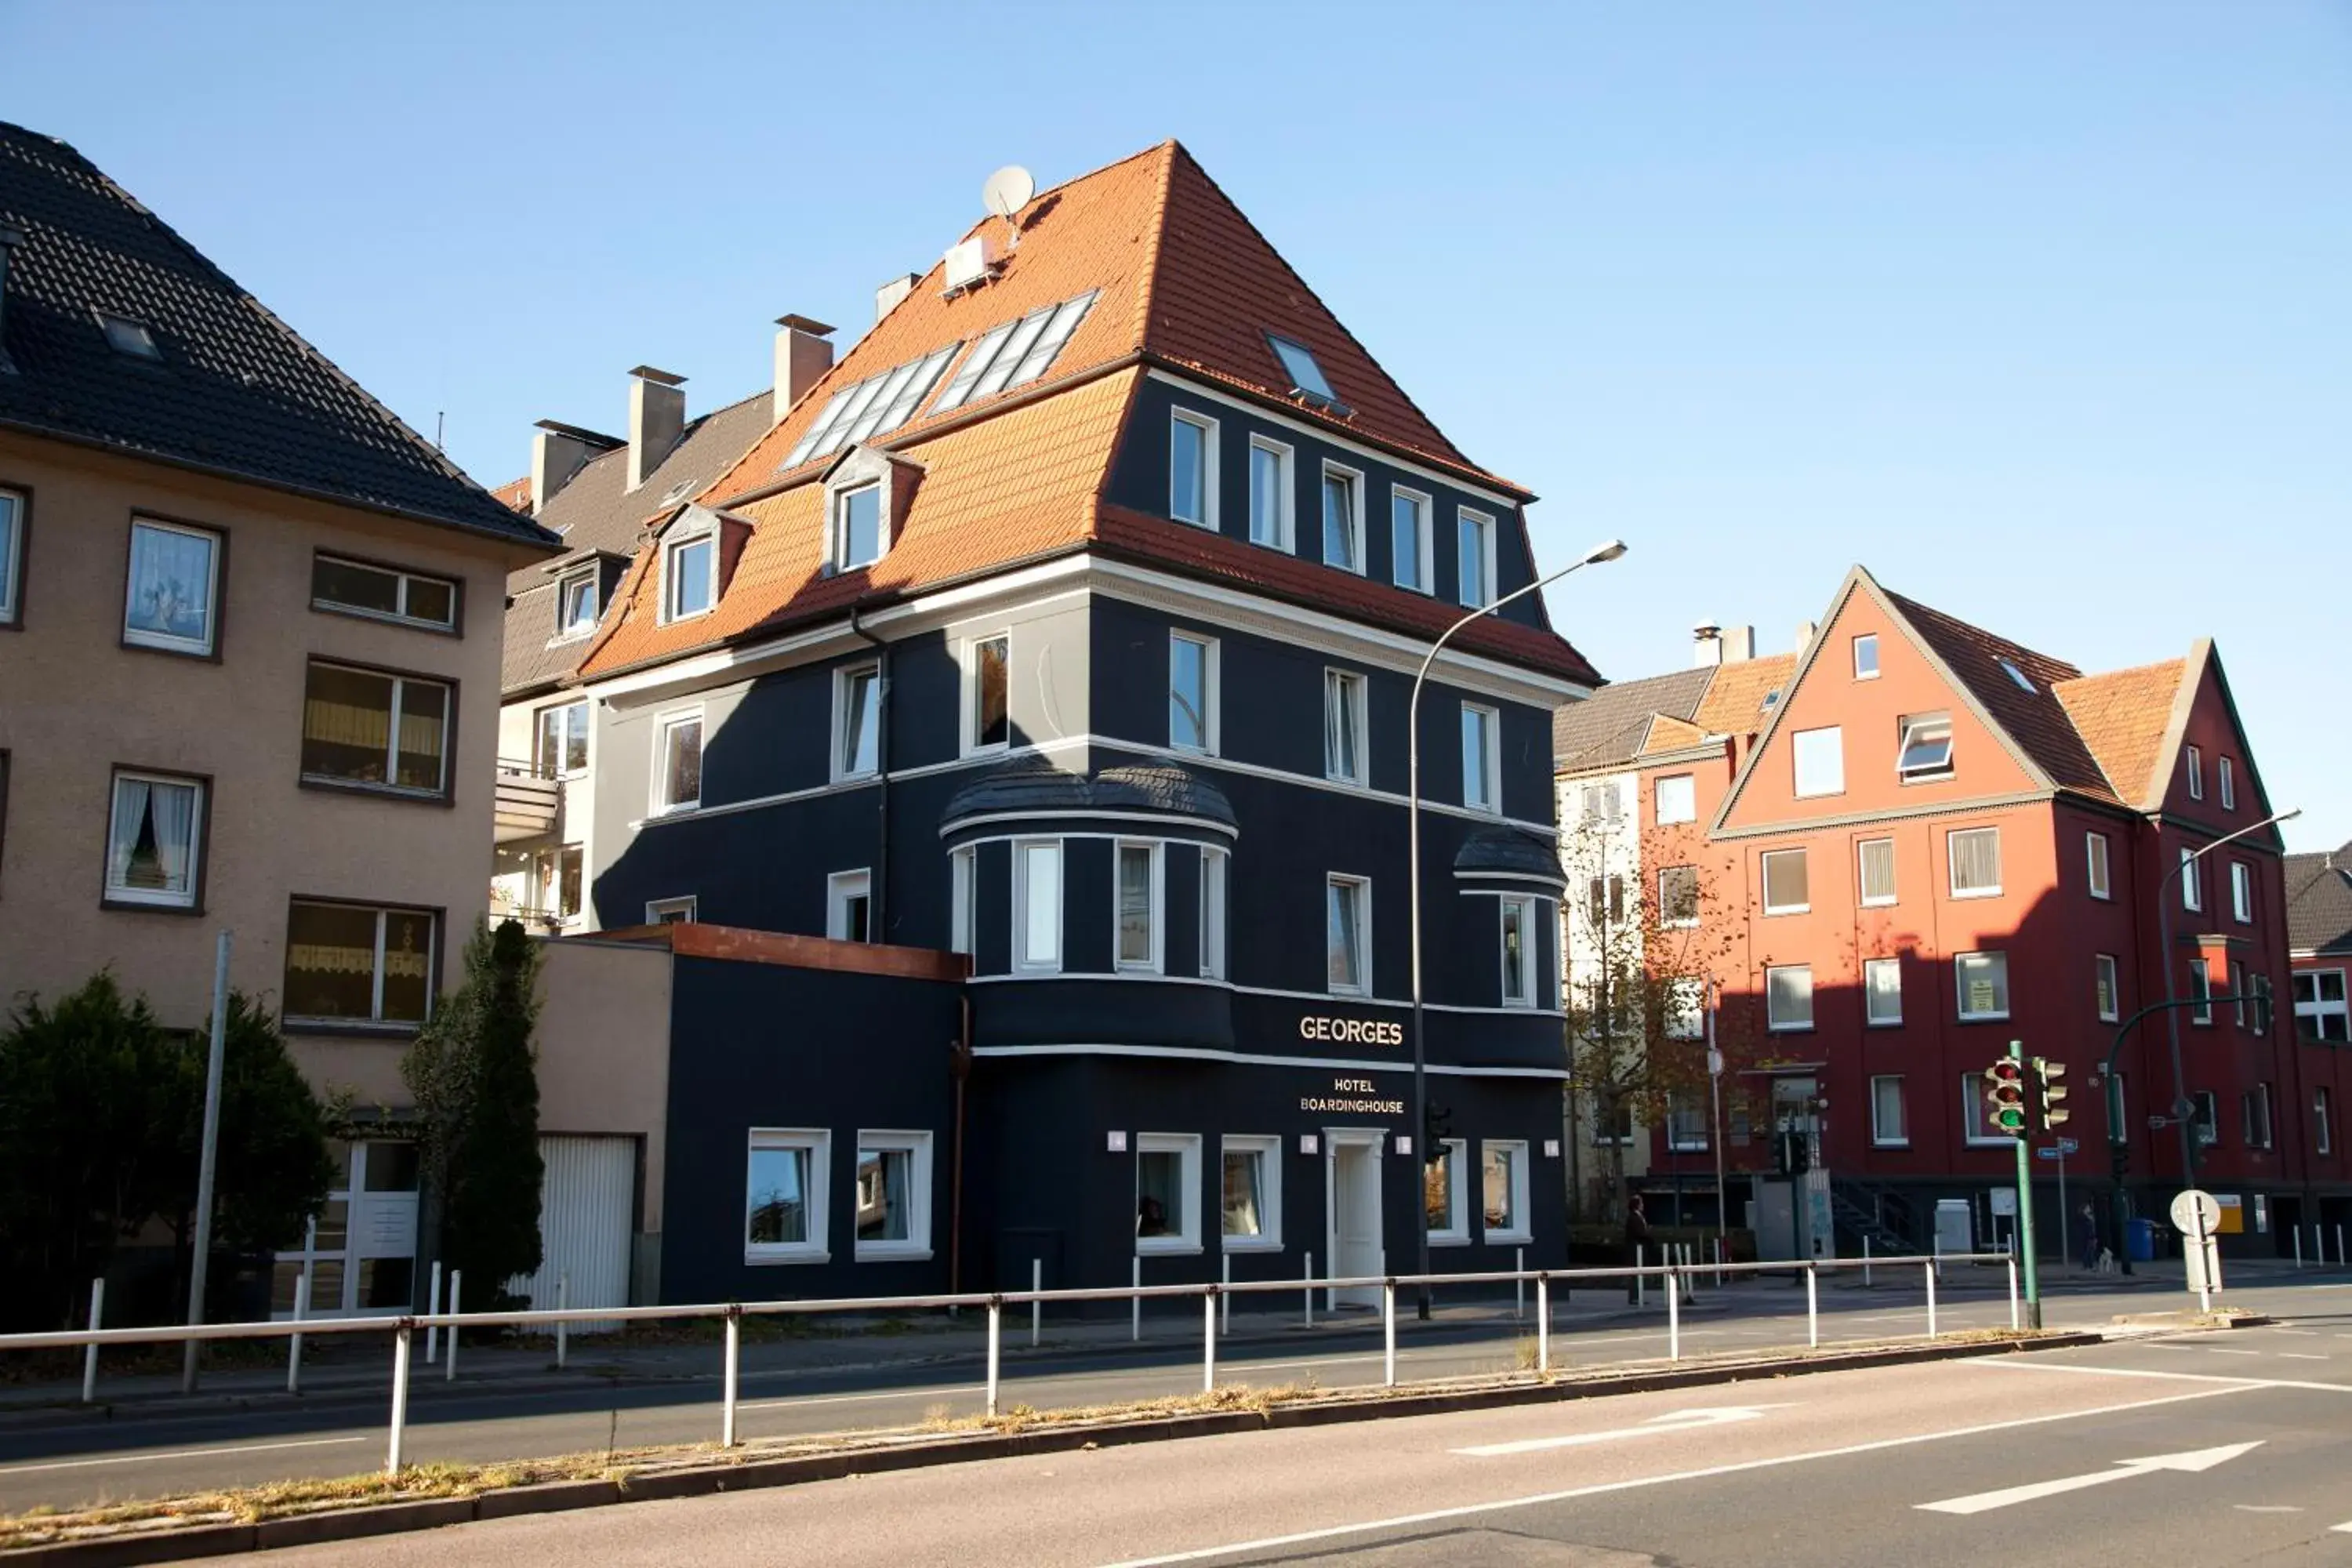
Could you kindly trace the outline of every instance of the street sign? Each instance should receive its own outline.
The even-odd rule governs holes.
[[[2176,1229],[2185,1234],[2210,1237],[2216,1232],[2221,1217],[2221,1205],[2210,1194],[2196,1189],[2187,1189],[2176,1195],[2170,1206],[2170,1218]]]
[[[2055,1144],[2061,1155],[2070,1155],[2079,1152],[2081,1145],[2075,1139],[2061,1137]]]
[[[2063,1151],[2057,1147],[2044,1147],[2035,1150],[2037,1158],[2046,1161],[2057,1161],[2063,1157]]]

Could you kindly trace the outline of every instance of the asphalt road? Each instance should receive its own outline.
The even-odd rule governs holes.
[[[0,1511],[114,1501],[281,1479],[349,1475],[382,1462],[389,1394],[370,1391],[261,1401],[246,1407],[126,1406],[102,1421],[66,1414],[0,1423]],[[441,1383],[420,1374],[412,1397],[408,1455],[413,1461],[486,1461],[715,1439],[719,1420],[716,1375],[641,1386],[536,1388]],[[977,1415],[984,1405],[981,1366],[974,1361],[897,1367],[745,1374],[739,1431],[749,1440],[916,1425],[931,1415]],[[1009,1331],[1003,1403],[1043,1409],[1198,1391],[1200,1342],[1177,1336],[1030,1354]],[[1265,1385],[1310,1381],[1325,1388],[1379,1383],[1383,1370],[1376,1321],[1220,1347],[1219,1382]],[[1802,1292],[1772,1283],[1703,1300],[1682,1328],[1686,1356],[1762,1350],[1804,1343]],[[1400,1347],[1400,1378],[1410,1381],[1504,1370],[1517,1364],[1531,1327],[1503,1321],[1408,1327]],[[1579,1303],[1555,1337],[1555,1353],[1570,1365],[1592,1366],[1663,1358],[1667,1349],[1663,1314],[1593,1316],[1599,1309]],[[1926,1324],[1918,1291],[1884,1287],[1874,1292],[1823,1291],[1821,1340],[1826,1344],[1918,1333]],[[2058,1294],[2046,1304],[2051,1326],[2105,1323],[2115,1312],[2179,1306],[2174,1292]],[[2352,1310],[2352,1288],[2311,1282],[2231,1293],[2241,1304],[2301,1316]],[[1944,1330],[2007,1324],[2006,1298],[1975,1294],[1939,1304]],[[2336,1344],[2352,1367],[2352,1338]]]
[[[1885,1564],[2265,1564],[2341,1563],[2352,1555],[2352,1315],[2340,1294],[2284,1328],[1481,1412],[1256,1433],[879,1475],[795,1488],[526,1519],[268,1554],[282,1568],[423,1568],[428,1564],[725,1564],[802,1561],[882,1568],[1014,1563],[1047,1568],[1157,1568],[1157,1564],[1362,1564],[1381,1568],[1624,1568],[1660,1563],[1685,1568],[1881,1568]]]

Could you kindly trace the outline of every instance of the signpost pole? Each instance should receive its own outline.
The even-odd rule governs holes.
[[[2060,1216],[2061,1274],[2072,1274],[2074,1263],[2071,1254],[2071,1231],[2073,1221],[2066,1196],[2066,1140],[2062,1137],[2057,1143],[2058,1194]]]
[[[2031,1184],[2032,1157],[2026,1126],[2019,1128],[2015,1142],[2017,1175],[2018,1243],[2022,1258],[2027,1326],[2038,1330],[2042,1326],[2035,1244],[2034,1212]],[[2012,1040],[2009,1047],[2009,1058],[2022,1065],[2023,1057],[2021,1041]]]

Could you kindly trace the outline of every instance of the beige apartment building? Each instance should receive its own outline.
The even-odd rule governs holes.
[[[355,1141],[312,1249],[323,1310],[407,1300],[415,1163],[396,1132],[404,1099],[397,1063],[488,904],[481,869],[492,840],[504,595],[509,573],[552,553],[554,536],[501,505],[69,146],[0,124],[0,1005],[68,990],[107,967],[171,1025],[195,1027],[208,1014],[216,933],[233,932],[232,983],[280,1013],[296,1058],[320,1090],[344,1095],[386,1135]]]

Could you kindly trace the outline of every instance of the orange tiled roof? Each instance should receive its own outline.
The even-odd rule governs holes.
[[[1691,721],[1706,733],[1748,735],[1760,731],[1769,718],[1763,706],[1766,696],[1776,691],[1784,693],[1793,675],[1798,657],[1794,652],[1767,656],[1724,664],[1718,669]]]
[[[1678,751],[1702,742],[1709,731],[1700,725],[1664,714],[1655,714],[1651,721],[1649,732],[1642,747],[1643,755]]]
[[[527,475],[493,489],[490,492],[494,499],[519,513],[529,515],[531,497],[531,478]]]
[[[2053,688],[2082,677],[2077,668],[1887,590],[1885,595],[1979,704],[2057,786],[2103,799],[2119,799]],[[2005,658],[2032,681],[2032,692],[2020,686],[2000,666]]]
[[[2131,805],[2149,801],[2161,763],[2168,769],[2170,760],[2158,757],[2187,662],[2182,659],[2171,660],[2059,682],[2053,691],[2118,799]]]

